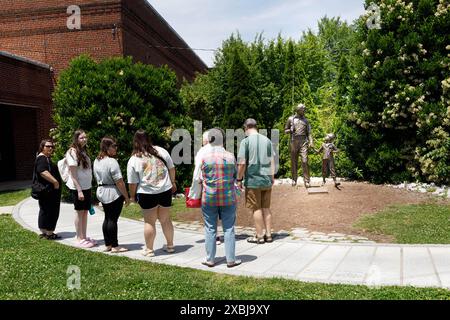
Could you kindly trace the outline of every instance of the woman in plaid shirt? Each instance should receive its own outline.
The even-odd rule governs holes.
[[[226,151],[223,147],[223,140],[224,134],[222,130],[218,128],[214,128],[209,131],[209,140],[211,147],[198,159],[201,164],[201,171],[194,176],[194,181],[202,181],[203,188],[202,195],[202,211],[205,227],[205,246],[207,255],[206,260],[203,264],[209,267],[213,267],[215,263],[217,223],[219,214],[221,215],[224,237],[226,258],[228,267],[233,267],[241,264],[241,260],[236,260],[235,253],[235,232],[234,228],[236,217],[236,194],[235,183],[237,172],[236,162],[234,155]]]

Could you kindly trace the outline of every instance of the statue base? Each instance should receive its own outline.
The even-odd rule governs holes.
[[[310,194],[321,194],[328,193],[328,189],[326,187],[320,186],[313,186],[313,185],[306,189],[309,195]]]

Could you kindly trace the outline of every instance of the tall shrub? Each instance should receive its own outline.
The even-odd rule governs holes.
[[[348,155],[356,166],[360,168],[364,177],[376,182],[399,181],[417,179],[442,183],[450,183],[450,150],[449,146],[450,116],[449,84],[450,80],[450,3],[442,0],[424,0],[404,1],[382,0],[375,1],[369,0],[365,4],[373,2],[379,6],[381,13],[381,29],[369,29],[365,22],[371,17],[364,15],[358,22],[358,32],[360,42],[357,54],[356,73],[353,80],[352,105],[348,110],[347,119],[348,129],[346,139]]]
[[[99,144],[102,137],[107,135],[115,137],[118,143],[118,158],[123,174],[126,175],[126,165],[132,150],[132,142],[135,131],[141,128],[147,130],[152,138],[153,143],[170,150],[173,145],[171,141],[171,134],[174,129],[186,127],[190,124],[184,116],[185,112],[177,88],[177,81],[175,73],[166,67],[157,68],[153,66],[140,63],[133,63],[131,58],[113,58],[104,60],[98,63],[88,56],[83,55],[73,60],[70,64],[69,68],[61,73],[54,95],[54,120],[57,126],[52,135],[57,142],[56,156],[61,159],[64,153],[69,147],[74,130],[81,128],[88,133],[88,152],[91,159],[95,158],[99,151]],[[179,186],[185,185],[191,171],[182,166],[177,167]]]

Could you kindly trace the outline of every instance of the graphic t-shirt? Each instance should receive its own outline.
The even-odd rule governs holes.
[[[173,162],[168,152],[163,148],[156,146],[154,146],[160,157],[165,160],[166,164],[160,159],[150,154],[145,154],[140,157],[133,155],[129,160],[127,166],[127,173],[128,183],[134,184],[138,184],[137,193],[154,194],[158,194],[166,191],[172,188],[172,184],[170,178],[169,169],[174,168]]]

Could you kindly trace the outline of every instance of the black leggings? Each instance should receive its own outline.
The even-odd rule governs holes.
[[[118,237],[117,239],[118,230],[117,223],[123,207],[124,198],[125,197],[121,196],[111,203],[107,204],[103,204],[104,211],[105,215],[105,220],[104,220],[102,228],[105,242],[105,246],[109,246],[116,247],[118,246]]]
[[[40,209],[38,219],[38,225],[40,229],[44,229],[48,231],[53,231],[55,230],[60,211],[60,205],[61,193],[60,189],[58,190],[52,190],[48,195],[44,196],[39,199],[39,207]]]

